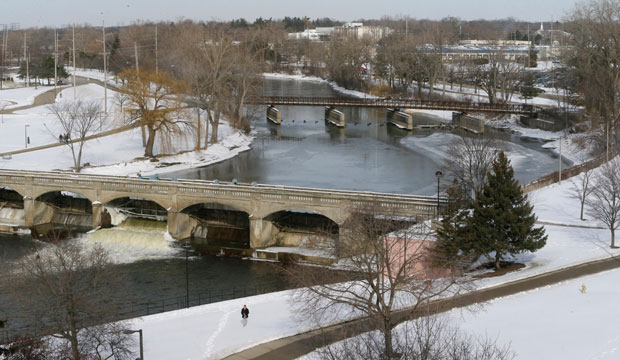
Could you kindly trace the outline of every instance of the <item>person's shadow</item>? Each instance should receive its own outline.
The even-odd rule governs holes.
[[[242,327],[246,327],[248,322],[248,319],[247,318],[243,318],[241,321],[241,324],[244,326]]]

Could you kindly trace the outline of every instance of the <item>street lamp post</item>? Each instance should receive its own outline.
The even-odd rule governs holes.
[[[189,279],[188,272],[189,274],[188,267],[188,253],[191,248],[191,244],[189,242],[185,242],[183,245],[184,250],[185,248],[186,261],[185,263],[186,267],[185,271],[186,277],[186,308],[189,308]]]
[[[130,335],[137,332],[139,333],[139,337],[140,353],[140,360],[144,360],[143,351],[143,334],[142,329],[135,330],[127,329],[122,331],[122,332],[127,335]]]
[[[27,128],[30,126],[26,124],[25,126],[24,124],[25,136],[25,148],[27,148],[28,144],[28,139]]]
[[[440,199],[440,180],[443,175],[443,174],[440,170],[436,171],[435,175],[437,179],[437,218],[439,218]]]

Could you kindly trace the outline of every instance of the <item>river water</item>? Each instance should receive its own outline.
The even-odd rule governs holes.
[[[153,239],[150,243],[143,240],[140,246],[130,244],[137,239],[129,234],[124,240],[112,238],[100,244],[110,252],[116,273],[123,274],[126,291],[115,299],[120,306],[124,318],[135,317],[184,307],[186,290],[186,266],[185,251],[176,244],[162,247],[163,232],[147,231],[147,236]],[[231,258],[206,256],[190,251],[188,265],[190,304],[195,305],[287,289],[290,285],[285,277],[274,271],[274,264]],[[0,264],[14,261],[20,257],[32,254],[37,248],[44,249],[48,244],[34,240],[28,235],[9,235],[0,233]],[[7,293],[0,292],[0,320],[7,320],[6,329],[0,329],[0,344],[3,339],[3,330],[16,334],[28,327],[21,317],[22,312],[27,310]],[[92,245],[93,239],[86,235],[80,239],[66,240],[79,242],[87,248]],[[145,233],[145,227],[135,226],[133,231]],[[7,274],[3,274],[2,281],[7,280]]]
[[[267,122],[262,115],[252,122],[257,135],[251,150],[236,157],[208,167],[183,171],[170,175],[178,178],[231,180],[236,177],[239,181],[314,187],[431,195],[436,193],[435,171],[441,168],[442,160],[449,143],[457,136],[449,132],[432,130],[408,132],[385,124],[385,109],[344,109],[347,125],[344,130],[325,124],[323,107],[281,107],[283,123],[280,127]],[[116,269],[125,275],[128,290],[117,299],[127,308],[127,316],[136,316],[183,306],[185,291],[185,252],[172,242],[165,239],[165,223],[154,227],[141,224],[127,224],[123,230],[119,228],[95,235],[111,253]],[[202,303],[247,295],[257,291],[276,291],[290,287],[286,280],[275,272],[270,264],[238,259],[202,256],[192,253],[189,260],[189,285],[192,304]],[[530,181],[554,170],[558,162],[556,155],[541,147],[543,143],[490,129],[486,136],[499,138],[515,168],[516,177],[522,182]],[[341,96],[324,83],[306,82],[291,80],[268,80],[265,89],[265,95],[318,96]],[[10,262],[24,255],[32,253],[37,246],[47,246],[27,236],[0,235],[0,261]],[[13,302],[4,294],[0,293],[0,320],[8,319],[7,330],[15,330],[24,325],[19,319],[20,305]],[[414,121],[418,123],[436,123],[439,119],[431,115],[415,114]],[[94,238],[86,236],[75,240],[88,244]]]
[[[323,107],[279,107],[282,114],[283,123],[280,127],[264,119],[264,107],[258,111],[258,117],[252,122],[257,134],[251,150],[223,162],[202,168],[190,169],[174,173],[169,176],[180,178],[230,181],[235,178],[242,182],[357,190],[428,195],[436,194],[436,181],[435,172],[440,169],[449,143],[458,137],[449,131],[427,130],[406,131],[385,123],[386,109],[358,108],[344,108],[347,126],[343,129],[325,123]],[[549,150],[542,148],[542,142],[488,128],[485,135],[499,139],[502,147],[512,162],[517,179],[523,183],[531,181],[555,170],[558,165],[557,156]],[[313,96],[328,97],[342,96],[325,83],[294,80],[269,79],[264,90],[265,95],[282,96]],[[414,117],[415,124],[434,124],[439,122],[439,117],[417,112]]]

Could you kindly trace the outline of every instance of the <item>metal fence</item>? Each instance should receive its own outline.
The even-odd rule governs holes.
[[[189,299],[184,295],[135,303],[121,304],[120,309],[110,321],[117,321],[182,309],[188,306],[191,307],[229,300],[270,293],[276,291],[284,290],[282,282],[273,281],[249,286],[227,288],[197,293],[190,293]],[[45,334],[33,326],[26,326],[18,329],[0,329],[0,344],[5,344],[13,341],[18,337],[38,337]]]

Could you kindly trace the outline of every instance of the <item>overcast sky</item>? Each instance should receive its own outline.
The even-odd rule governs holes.
[[[362,18],[379,18],[384,15],[437,19],[452,16],[466,20],[479,19],[496,19],[510,17],[530,21],[548,21],[562,19],[578,0],[327,0],[140,0],[0,0],[0,24],[19,23],[22,28],[28,27],[59,26],[72,23],[100,24],[102,20],[111,25],[129,24],[136,20],[176,20],[184,18],[198,20],[229,20],[242,17],[252,22],[256,17],[279,18],[286,16],[328,17],[340,20],[350,20]]]

